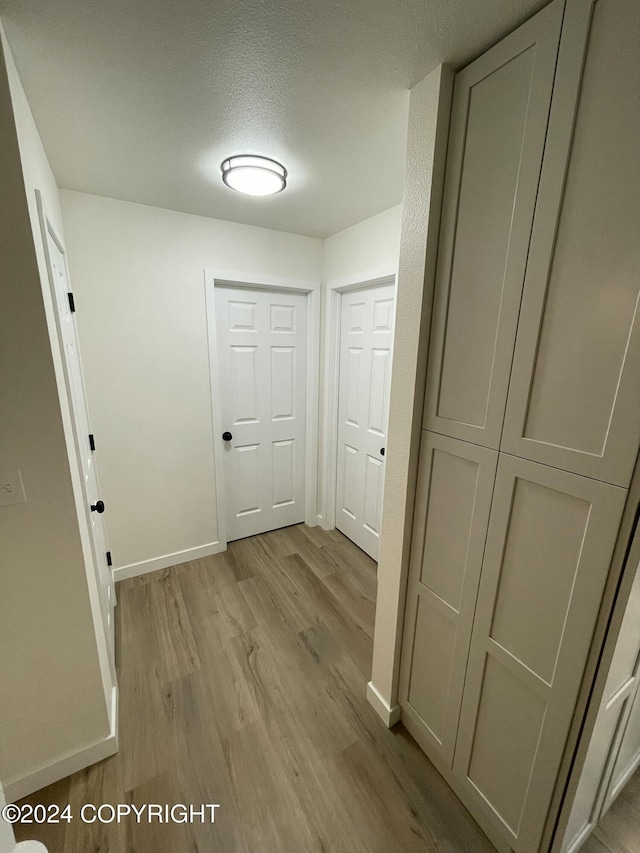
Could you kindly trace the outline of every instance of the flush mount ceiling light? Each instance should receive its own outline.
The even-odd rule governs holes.
[[[221,166],[223,182],[229,187],[244,194],[255,196],[263,196],[275,194],[283,190],[286,186],[287,171],[283,165],[271,159],[259,156],[241,155],[231,157],[225,160]]]

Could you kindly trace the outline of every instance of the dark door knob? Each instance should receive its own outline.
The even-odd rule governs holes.
[[[385,449],[383,446],[380,450],[380,455],[383,456],[385,455]]]
[[[102,500],[98,500],[96,503],[91,505],[91,511],[93,512],[95,511],[101,514],[102,513],[104,512],[105,508],[104,502]]]
[[[231,433],[227,431],[225,431],[222,435],[223,441],[227,442],[231,441],[233,437]]]

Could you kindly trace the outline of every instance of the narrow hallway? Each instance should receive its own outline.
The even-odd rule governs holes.
[[[412,851],[489,851],[493,848],[401,724],[387,731],[365,699],[371,657],[376,579],[376,564],[340,533],[300,525],[233,542],[225,553],[122,582],[118,587],[118,667],[120,688],[120,753],[35,794],[33,802],[70,804],[74,820],[68,824],[16,827],[18,837],[39,837],[53,853],[222,851],[229,853],[292,853],[303,850],[331,853],[408,853]],[[220,804],[214,824],[138,824],[131,816],[118,823],[84,825],[78,815],[85,803]]]

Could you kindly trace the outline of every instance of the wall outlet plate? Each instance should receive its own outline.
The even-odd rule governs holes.
[[[15,470],[11,471],[0,471],[0,506],[4,506],[27,502],[20,470]]]

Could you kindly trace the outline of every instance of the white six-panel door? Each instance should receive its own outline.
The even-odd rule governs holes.
[[[394,311],[394,285],[384,285],[349,292],[342,295],[340,348],[338,426],[336,527],[374,559],[378,560],[384,481],[384,455],[386,446],[391,370]]]
[[[222,429],[227,539],[231,541],[304,521],[305,515],[307,302],[306,295],[300,293],[226,286],[217,286],[215,290],[216,324]]]
[[[84,497],[88,508],[99,505],[100,493],[93,451],[90,444],[90,426],[75,321],[69,300],[70,286],[64,253],[46,220],[46,237],[45,244],[55,302],[58,327],[64,353],[66,377],[72,410],[77,450],[83,478]],[[103,623],[109,640],[109,653],[111,670],[115,674],[113,609],[116,603],[115,588],[112,572],[107,561],[107,546],[105,529],[102,513],[89,510],[89,519],[92,538],[92,548]]]

